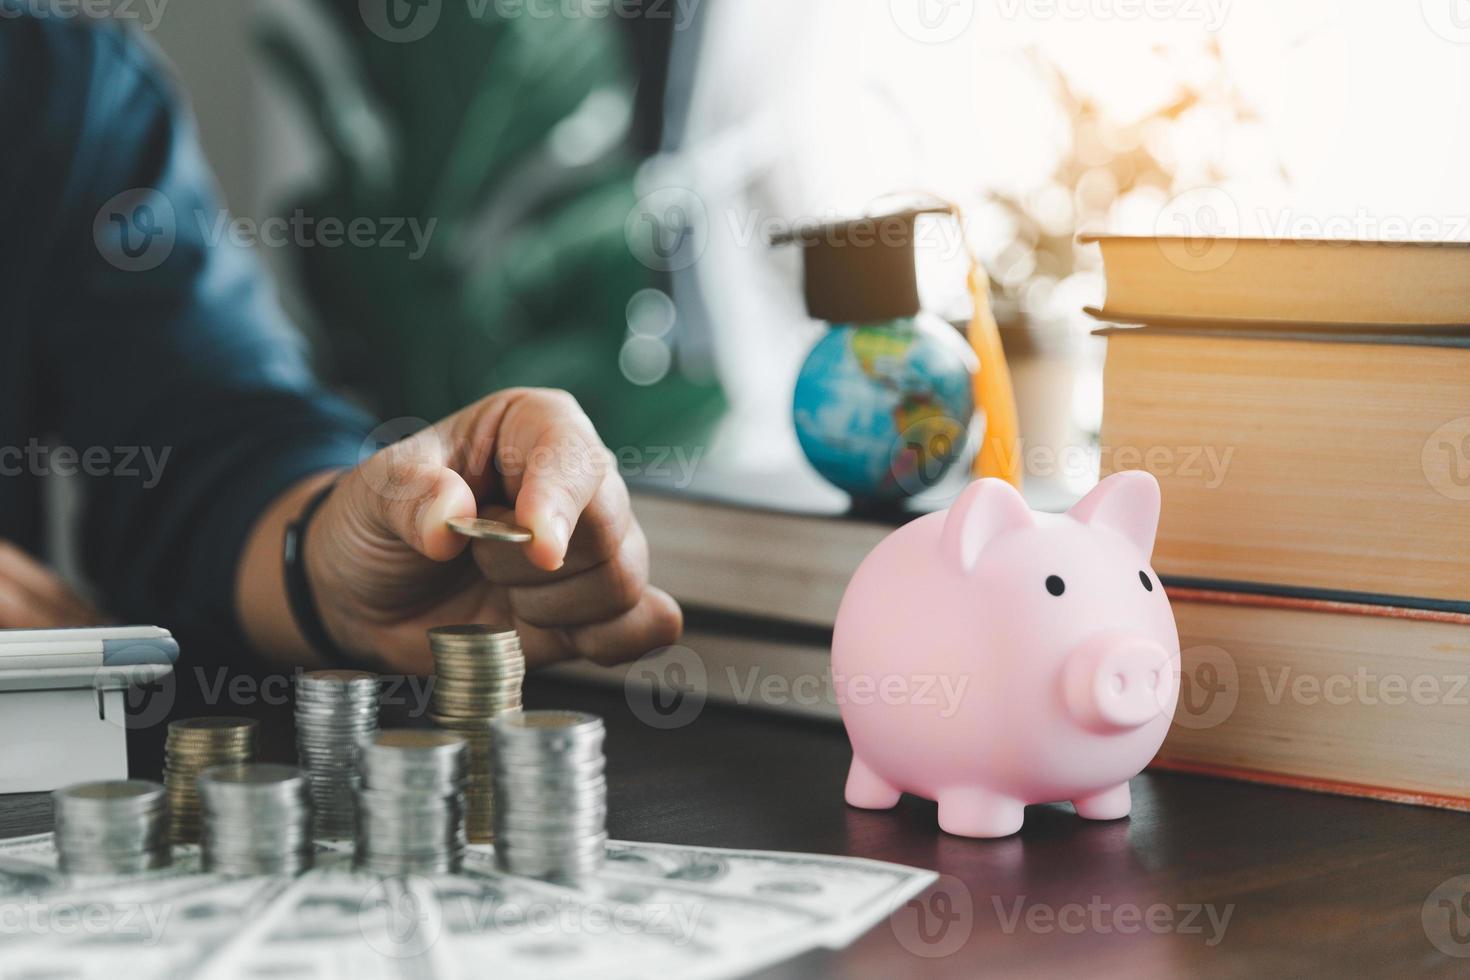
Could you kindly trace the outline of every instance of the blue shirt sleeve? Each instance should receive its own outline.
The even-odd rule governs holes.
[[[48,115],[39,153],[55,160],[58,192],[51,214],[30,337],[42,417],[63,446],[109,450],[112,472],[86,474],[82,539],[88,571],[116,615],[181,628],[237,627],[233,602],[236,568],[254,520],[279,493],[310,474],[359,462],[366,424],[361,414],[321,391],[311,375],[299,337],[286,321],[256,257],[227,235],[228,222],[186,111],[147,46],[114,26],[46,25],[30,57],[41,76],[31,82],[62,89]],[[137,453],[130,470],[117,465],[127,452]]]

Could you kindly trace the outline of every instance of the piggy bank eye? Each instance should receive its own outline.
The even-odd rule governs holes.
[[[1146,591],[1150,592],[1154,591],[1154,586],[1152,581],[1145,571],[1139,571],[1139,577],[1141,582]]]
[[[1048,592],[1053,596],[1059,597],[1065,592],[1066,586],[1064,581],[1060,576],[1052,575],[1047,578],[1045,584]]]

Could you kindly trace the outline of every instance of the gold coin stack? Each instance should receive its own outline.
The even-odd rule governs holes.
[[[170,723],[166,742],[164,779],[170,806],[170,838],[176,844],[199,843],[201,828],[201,808],[197,780],[202,771],[215,766],[243,764],[254,761],[257,721],[242,718],[222,717],[180,720]]]
[[[440,727],[463,737],[468,744],[466,799],[466,835],[473,844],[494,842],[494,805],[491,756],[491,725],[496,717],[521,710],[525,662],[519,635],[513,628],[484,625],[443,627],[429,631],[429,642],[437,667],[431,702],[431,719]]]

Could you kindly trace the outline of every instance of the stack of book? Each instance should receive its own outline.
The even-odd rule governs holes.
[[[1108,330],[1102,470],[1147,469],[1160,479],[1165,504],[1154,562],[1173,598],[1185,656],[1178,719],[1158,761],[1160,766],[1470,810],[1470,327],[1470,246],[1447,244],[1239,240],[1195,241],[1102,237],[1108,296],[1105,308],[1088,312],[1109,323],[1142,325]]]

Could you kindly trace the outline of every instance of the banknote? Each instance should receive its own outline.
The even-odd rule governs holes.
[[[287,881],[267,878],[228,880],[206,874],[114,883],[111,887],[96,885],[81,891],[59,891],[28,900],[24,906],[8,905],[0,914],[0,977],[45,977],[57,980],[115,980],[120,975],[144,977],[178,977],[199,975],[242,922],[269,908]]]
[[[769,905],[804,910],[823,922],[822,943],[835,948],[846,946],[937,878],[933,872],[872,860],[813,854],[683,847],[646,843],[610,842],[604,877],[658,878],[671,886],[749,898]]]
[[[469,949],[483,948],[485,937],[496,933],[527,936],[519,948],[552,952],[566,963],[565,976],[665,977],[718,978],[742,974],[811,948],[822,919],[805,911],[733,895],[671,887],[657,879],[631,880],[599,875],[572,889],[506,876],[497,872],[486,847],[469,853],[459,879],[478,882],[484,890],[479,896],[458,894],[443,903],[450,913],[450,928],[466,927],[455,933],[456,942]],[[602,954],[620,949],[624,952],[604,959]]]
[[[319,844],[312,869],[299,877],[226,878],[200,873],[196,849],[179,848],[173,868],[113,881],[60,876],[50,835],[0,842],[0,980],[46,976],[48,980],[199,977],[208,980],[285,976],[341,977],[345,980],[456,980],[487,976],[560,980],[654,977],[724,978],[738,976],[820,946],[841,947],[870,930],[937,877],[930,871],[849,857],[610,841],[605,870],[570,887],[499,872],[491,846],[471,846],[457,875],[383,877],[356,872],[350,843]]]
[[[242,925],[193,976],[208,980],[296,975],[307,977],[341,977],[353,980],[450,980],[460,974],[452,965],[449,944],[438,942],[440,910],[427,878],[386,878],[354,873],[351,854],[319,855],[314,869],[288,882],[271,906]]]

